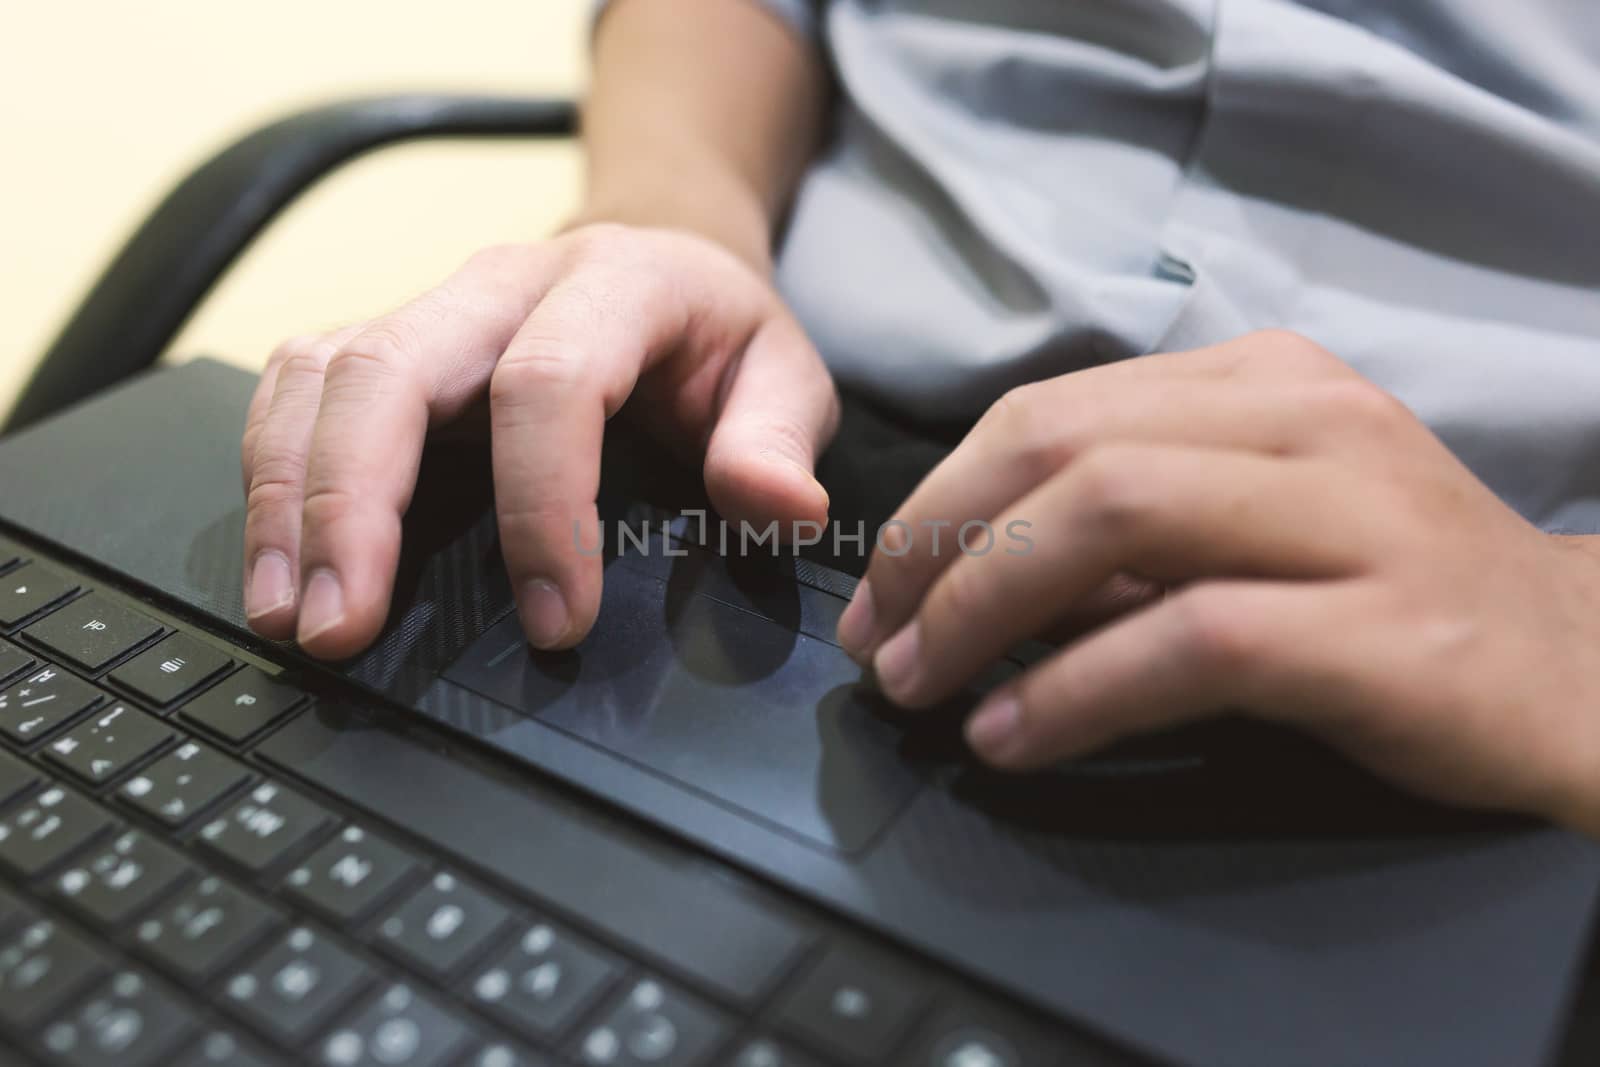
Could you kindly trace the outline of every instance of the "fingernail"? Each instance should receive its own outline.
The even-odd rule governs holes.
[[[258,555],[252,568],[249,586],[246,592],[247,616],[252,619],[267,615],[293,603],[295,596],[291,569],[287,558],[283,553],[273,550],[266,550]]]
[[[536,648],[549,649],[557,645],[565,635],[569,626],[569,614],[565,600],[559,588],[547,579],[535,579],[525,584],[520,602],[521,616],[528,639]]]
[[[875,607],[869,582],[863,579],[858,585],[852,598],[841,615],[837,627],[837,637],[844,650],[853,657],[859,659],[868,648],[875,622]]]
[[[920,624],[913,620],[887,641],[877,652],[873,661],[874,671],[881,687],[890,697],[898,699],[907,695],[920,670]]]
[[[966,726],[966,736],[969,744],[981,757],[993,761],[1001,760],[1009,753],[1016,741],[1020,719],[1020,703],[1015,696],[1007,694],[989,698],[972,716]]]
[[[343,622],[344,617],[341,585],[335,573],[326,569],[319,569],[313,573],[306,583],[298,628],[298,641],[303,645]]]

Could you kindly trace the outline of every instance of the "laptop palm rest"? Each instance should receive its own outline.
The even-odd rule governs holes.
[[[616,561],[607,569],[599,622],[587,640],[568,654],[531,652],[513,614],[494,626],[446,671],[446,678],[778,829],[831,849],[856,853],[883,831],[921,785],[917,772],[898,751],[902,732],[876,718],[857,693],[860,669],[833,644]]]

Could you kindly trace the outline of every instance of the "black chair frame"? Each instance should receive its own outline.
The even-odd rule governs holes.
[[[0,431],[9,434],[154,365],[217,281],[266,226],[308,188],[346,162],[378,148],[417,140],[447,138],[564,138],[576,134],[579,108],[572,100],[440,94],[386,95],[334,103],[295,113],[249,133],[197,167],[168,193],[111,261],[43,357]]]

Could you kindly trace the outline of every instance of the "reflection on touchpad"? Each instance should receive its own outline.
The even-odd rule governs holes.
[[[666,583],[621,565],[607,570],[600,621],[587,640],[570,654],[530,653],[513,615],[491,629],[446,672],[451,681],[583,738],[758,818],[826,846],[848,852],[858,850],[886,826],[919,786],[919,776],[897,751],[898,731],[877,719],[852,694],[860,671],[838,648],[692,591],[669,597]]]

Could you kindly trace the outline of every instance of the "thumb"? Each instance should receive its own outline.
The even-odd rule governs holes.
[[[816,458],[836,431],[840,405],[831,377],[816,350],[793,319],[782,314],[767,321],[755,333],[738,362],[731,369],[722,407],[708,442],[704,468],[706,487],[713,505],[723,517],[763,525],[772,521],[826,521],[829,496],[813,475]]]

